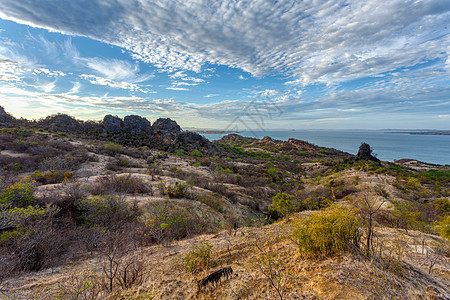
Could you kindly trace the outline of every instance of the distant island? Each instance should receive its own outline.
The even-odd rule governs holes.
[[[222,130],[206,129],[202,129],[190,128],[191,131],[201,134],[228,134],[239,133],[238,131],[226,130]]]
[[[389,133],[400,133],[404,134],[423,135],[450,135],[450,130],[425,130],[421,131],[393,131]]]

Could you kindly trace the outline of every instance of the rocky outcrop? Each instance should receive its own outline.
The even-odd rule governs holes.
[[[16,119],[6,112],[2,106],[0,106],[0,125],[4,125],[11,124],[16,122]]]
[[[181,127],[174,121],[168,118],[158,118],[154,123],[152,127],[154,133],[158,135],[163,135],[172,134],[177,135],[181,133]]]
[[[65,114],[57,114],[48,117],[42,120],[38,121],[37,125],[45,129],[49,130],[65,132],[70,133],[84,133],[84,128],[83,124],[74,118]]]
[[[115,134],[120,133],[123,129],[123,121],[119,117],[110,115],[106,115],[103,120],[103,125],[108,135],[109,134]]]
[[[148,134],[151,132],[152,128],[151,123],[145,118],[136,115],[125,116],[124,121],[123,130],[128,134],[137,135]]]
[[[374,156],[372,154],[372,150],[369,144],[363,142],[359,148],[359,149],[358,153],[356,157],[357,160],[369,160],[374,161],[378,163],[380,163],[380,160]]]

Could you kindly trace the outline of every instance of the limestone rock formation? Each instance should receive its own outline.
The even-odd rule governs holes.
[[[83,124],[74,118],[68,115],[64,114],[56,114],[48,117],[38,122],[38,126],[42,127],[48,130],[59,131],[70,133],[84,133],[84,128]]]
[[[372,150],[369,144],[363,142],[359,148],[359,149],[358,153],[356,157],[357,160],[369,160],[374,161],[378,163],[380,163],[380,160],[374,156],[372,154]]]
[[[131,116],[126,116],[124,119],[123,125],[123,129],[126,133],[135,135],[139,135],[143,134],[150,133],[150,132],[152,128],[151,123],[145,118],[141,117],[137,115],[129,115]]]
[[[0,106],[0,124],[8,124],[13,123],[17,120],[16,119],[6,112],[2,106]]]
[[[152,127],[155,134],[160,135],[174,134],[175,136],[179,135],[180,132],[181,134],[181,127],[174,121],[168,118],[158,118],[154,123]]]
[[[106,115],[103,120],[103,125],[105,128],[107,133],[110,134],[116,134],[122,131],[123,127],[123,121],[119,117],[110,115]]]

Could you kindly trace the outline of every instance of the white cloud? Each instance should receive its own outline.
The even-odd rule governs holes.
[[[81,77],[80,78],[87,80],[92,84],[108,86],[114,88],[118,88],[132,90],[138,90],[141,88],[137,85],[132,83],[120,81],[115,81],[100,77],[93,75],[83,74],[79,76]]]
[[[187,88],[175,87],[167,87],[166,89],[170,90],[183,91],[189,91],[191,90]]]
[[[80,82],[75,82],[73,85],[72,89],[66,94],[72,95],[70,94],[75,94],[79,93],[81,86]]]
[[[67,76],[65,75],[68,75],[61,71],[52,71],[46,68],[36,68],[38,69],[34,69],[33,72],[35,74],[44,74],[49,77]]]
[[[119,81],[134,79],[136,74],[139,70],[138,65],[129,63],[129,62],[116,59],[101,59],[96,57],[94,58],[87,58],[83,59],[88,67],[98,73],[102,76],[110,80]]]
[[[23,73],[23,69],[20,63],[17,62],[12,60],[6,59],[0,57],[0,81],[20,81],[20,77],[17,75],[21,75]]]
[[[296,84],[308,84],[316,82],[331,83],[374,75],[404,67],[409,67],[425,60],[441,59],[444,63],[448,58],[448,53],[442,52],[449,44],[450,1],[442,0],[416,1],[393,0],[381,3],[377,0],[344,0],[295,1],[284,0],[275,2],[268,0],[180,1],[143,1],[135,0],[64,2],[55,3],[30,0],[3,0],[0,17],[61,32],[91,37],[131,50],[137,58],[169,70],[188,70],[199,72],[206,63],[215,63],[239,68],[257,76],[277,72],[293,77]],[[122,80],[115,71],[111,70],[109,79]],[[106,71],[102,65],[95,65],[98,69]]]
[[[219,94],[210,94],[203,96],[206,98],[215,97],[219,96]]]
[[[174,86],[196,86],[199,84],[197,83],[181,82],[176,81],[171,84]]]
[[[55,81],[53,82],[52,82],[45,84],[39,86],[39,88],[41,88],[45,93],[49,93],[53,91],[54,91],[54,90],[56,86],[56,81]]]

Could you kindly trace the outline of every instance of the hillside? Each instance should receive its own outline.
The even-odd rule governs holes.
[[[0,295],[5,299],[371,299],[449,299],[450,274],[448,234],[450,181],[450,168],[407,160],[394,163],[371,160],[370,151],[356,156],[330,148],[324,148],[299,140],[276,141],[268,137],[256,139],[230,134],[215,142],[209,142],[200,135],[184,131],[171,119],[159,119],[153,123],[138,116],[119,118],[107,115],[102,122],[83,122],[65,115],[57,115],[37,121],[18,120],[5,113],[0,124],[0,206]],[[314,219],[331,217],[335,221],[314,223]],[[327,236],[330,231],[332,236],[317,248],[315,243]]]

